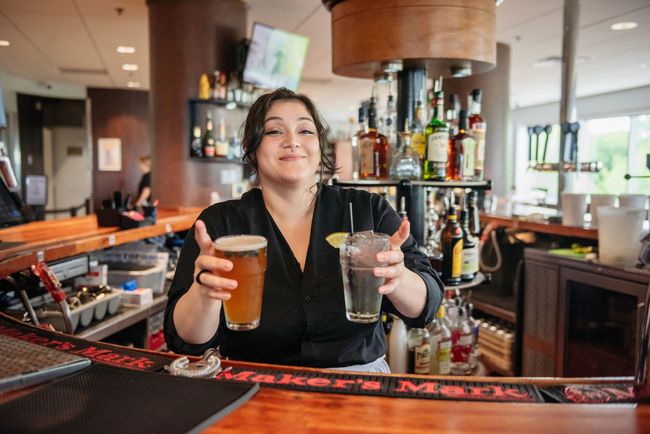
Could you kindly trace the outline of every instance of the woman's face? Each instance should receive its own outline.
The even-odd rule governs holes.
[[[256,152],[258,171],[261,183],[301,184],[306,183],[313,184],[315,175],[320,163],[320,153],[318,133],[312,117],[304,105],[300,101],[291,100],[274,102],[267,112],[264,123],[264,134],[261,142]]]

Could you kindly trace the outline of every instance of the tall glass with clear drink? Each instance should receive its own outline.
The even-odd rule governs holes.
[[[265,237],[254,235],[232,235],[218,238],[214,242],[217,257],[228,259],[234,264],[230,272],[221,272],[220,275],[226,278],[236,280],[238,284],[237,288],[231,292],[231,298],[223,303],[225,317],[227,327],[232,330],[251,330],[257,328],[260,322],[265,272],[267,261],[267,241]]]
[[[378,262],[376,258],[377,253],[390,249],[390,236],[370,231],[353,233],[340,248],[340,258],[343,280],[346,312],[346,316],[349,321],[360,323],[371,323],[377,321],[380,315],[382,295],[376,291],[384,283],[384,278],[374,276],[372,268],[385,266],[388,264]]]

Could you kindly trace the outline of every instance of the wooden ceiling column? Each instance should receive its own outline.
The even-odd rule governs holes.
[[[342,1],[322,0],[332,13],[332,54],[333,72],[338,75],[360,78],[373,78],[376,74],[384,71],[386,62],[401,60],[405,69],[426,67],[430,77],[462,75],[468,75],[487,71],[494,67],[496,60],[496,5],[494,0],[346,0]]]

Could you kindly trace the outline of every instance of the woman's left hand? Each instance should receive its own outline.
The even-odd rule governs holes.
[[[385,295],[393,293],[399,287],[406,268],[404,264],[404,255],[401,249],[401,245],[409,238],[410,232],[410,224],[407,219],[403,219],[401,224],[397,231],[390,237],[390,249],[377,254],[377,261],[388,263],[386,267],[375,267],[373,270],[374,275],[378,277],[384,277],[385,281],[383,285],[378,288],[378,292]]]

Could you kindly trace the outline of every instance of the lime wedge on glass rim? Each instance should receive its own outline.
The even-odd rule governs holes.
[[[349,233],[345,232],[335,232],[330,234],[326,237],[326,241],[333,247],[338,249],[339,248],[344,244],[349,235]]]

